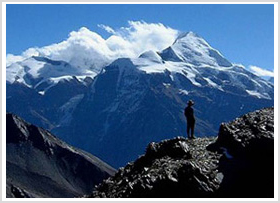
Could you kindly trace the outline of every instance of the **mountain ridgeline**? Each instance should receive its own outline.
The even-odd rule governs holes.
[[[191,31],[178,36],[174,43],[165,49],[157,52],[151,50],[146,51],[136,58],[120,58],[113,61],[107,61],[105,66],[86,69],[61,61],[55,61],[42,56],[31,58],[11,64],[7,68],[6,93],[7,111],[18,115],[32,123],[50,131],[66,142],[93,154],[115,167],[123,166],[128,162],[135,159],[152,140],[156,142],[175,136],[186,136],[186,123],[183,113],[186,103],[190,99],[195,101],[196,128],[195,133],[197,137],[204,136],[215,136],[218,132],[219,126],[221,122],[229,121],[245,113],[266,107],[273,107],[274,88],[271,82],[266,81],[243,68],[230,62],[217,50],[213,48],[202,38]]]

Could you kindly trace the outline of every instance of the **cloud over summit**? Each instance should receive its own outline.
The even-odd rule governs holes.
[[[6,58],[6,62],[7,66],[14,62],[20,61],[31,56],[43,56],[55,60],[62,60],[68,62],[77,67],[81,67],[93,69],[107,64],[120,57],[137,57],[145,51],[150,50],[158,51],[163,49],[172,44],[178,35],[179,31],[166,26],[160,23],[147,23],[143,21],[128,21],[128,26],[114,29],[107,25],[97,25],[112,35],[109,38],[105,39],[97,33],[85,27],[80,28],[78,31],[72,31],[66,40],[48,46],[37,48],[39,47],[33,47],[26,50],[19,56],[8,54]]]
[[[249,66],[249,70],[252,72],[256,75],[262,77],[274,77],[274,72],[268,70],[255,66],[251,66],[253,65]]]

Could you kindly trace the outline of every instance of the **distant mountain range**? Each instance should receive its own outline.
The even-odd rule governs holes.
[[[17,116],[12,114],[6,114],[6,124],[7,128],[6,141],[6,198],[38,197],[59,198],[78,197],[91,192],[96,184],[101,183],[102,180],[109,177],[115,173],[114,169],[102,161],[88,153],[73,147],[60,140],[47,131],[26,122]]]
[[[20,116],[32,123],[49,130],[60,138],[75,146],[92,153],[115,167],[122,166],[142,153],[145,146],[152,141],[158,141],[175,136],[186,136],[186,126],[183,111],[189,98],[195,101],[196,128],[195,132],[196,136],[212,136],[217,134],[220,123],[230,120],[250,111],[274,105],[274,88],[273,84],[253,74],[242,67],[231,63],[217,50],[211,47],[203,38],[192,32],[182,34],[167,48],[158,52],[148,50],[136,58],[120,58],[114,61],[105,61],[102,57],[102,66],[93,65],[87,68],[62,61],[55,61],[43,56],[32,57],[9,65],[6,70],[7,76],[6,80],[7,92],[6,96],[7,110]]]

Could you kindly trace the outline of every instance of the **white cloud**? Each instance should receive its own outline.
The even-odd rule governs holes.
[[[109,33],[112,34],[116,34],[116,33],[113,28],[112,28],[109,26],[107,26],[102,24],[98,24],[98,28],[99,27],[103,29]]]
[[[120,57],[137,57],[145,51],[150,50],[158,51],[163,49],[172,44],[175,40],[179,32],[180,31],[165,26],[160,23],[147,23],[143,21],[129,21],[127,27],[123,27],[115,30],[107,25],[97,25],[112,34],[108,39],[104,39],[97,33],[92,31],[87,28],[83,27],[76,31],[72,31],[69,35],[67,39],[62,42],[39,48],[36,47],[30,48],[23,52],[21,56],[15,56],[11,54],[6,55],[7,65],[35,55],[36,56],[45,56],[55,60],[62,60],[68,62],[77,67],[88,68],[97,68],[105,65]]]
[[[130,44],[127,48],[134,51],[135,57],[145,51],[150,50],[158,51],[163,49],[171,45],[175,40],[179,32],[178,30],[175,30],[171,28],[167,27],[160,23],[151,23],[149,24],[145,22],[141,21],[129,21],[129,27],[127,28],[123,28],[121,32],[119,34],[125,39],[130,42]]]
[[[256,75],[262,77],[274,77],[274,72],[255,66],[251,65],[249,66],[249,70],[251,70],[251,72],[252,72]]]

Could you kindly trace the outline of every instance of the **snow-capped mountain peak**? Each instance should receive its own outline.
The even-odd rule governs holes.
[[[67,62],[61,61],[52,60],[46,57],[34,56],[26,59],[12,64],[6,67],[6,81],[11,84],[15,82],[24,84],[29,87],[34,88],[43,82],[50,81],[57,83],[61,80],[63,80],[66,78],[70,78],[74,77],[81,78],[91,77],[91,78],[95,77],[97,73],[86,68],[78,67],[73,66]]]
[[[197,34],[191,31],[188,32],[184,32],[178,35],[178,36],[173,44],[175,44],[179,42],[185,41],[186,42],[196,42],[194,41],[200,42],[196,44],[201,44],[205,46],[210,47],[210,45],[202,38]]]
[[[175,41],[171,47],[172,49],[181,61],[191,63],[198,66],[201,65],[230,67],[232,65],[228,60],[224,58],[220,52],[213,48],[202,38],[193,32],[186,32],[188,33],[183,33],[180,35],[178,37]]]

